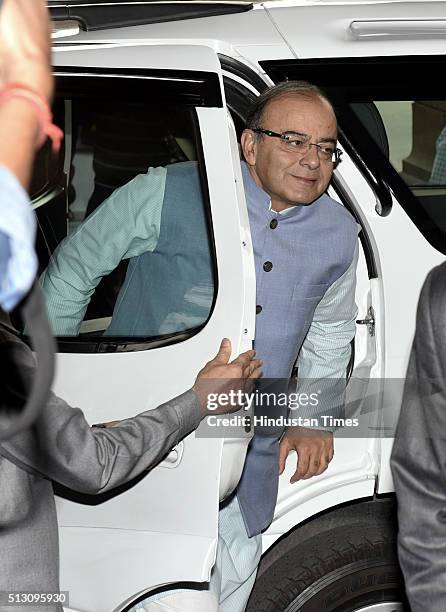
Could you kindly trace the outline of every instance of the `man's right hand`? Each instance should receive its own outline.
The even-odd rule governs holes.
[[[254,359],[255,351],[251,350],[241,354],[235,359],[229,363],[231,352],[231,342],[226,338],[221,341],[220,349],[215,358],[208,362],[199,373],[193,388],[200,401],[203,417],[212,414],[219,414],[239,411],[242,405],[229,405],[219,406],[213,410],[208,409],[208,394],[227,394],[232,391],[249,392],[253,385],[253,381],[261,376],[261,370],[262,360]]]

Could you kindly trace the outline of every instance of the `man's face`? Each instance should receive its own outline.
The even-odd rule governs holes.
[[[242,136],[242,147],[252,175],[257,184],[271,196],[273,210],[279,211],[296,204],[304,205],[312,203],[326,190],[332,175],[333,165],[332,160],[322,159],[318,152],[317,147],[311,146],[304,152],[294,150],[278,138],[265,135],[258,135],[249,130],[245,130]],[[272,101],[265,107],[260,128],[278,133],[293,132],[306,135],[309,142],[334,147],[337,139],[337,125],[335,116],[329,104],[319,97],[304,97],[299,95],[287,94]]]

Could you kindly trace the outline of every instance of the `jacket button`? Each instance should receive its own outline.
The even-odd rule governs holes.
[[[278,225],[278,223],[277,219],[272,219],[270,223],[270,227],[271,229],[275,229]]]
[[[256,305],[256,314],[260,314],[262,310],[262,306],[260,305]]]
[[[263,268],[265,272],[268,272],[272,270],[273,266],[272,262],[268,261],[267,261],[263,264]]]

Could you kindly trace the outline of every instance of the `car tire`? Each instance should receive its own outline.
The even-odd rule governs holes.
[[[247,612],[378,612],[408,612],[409,608],[404,595],[403,582],[396,555],[396,529],[394,523],[372,513],[363,520],[354,520],[349,524],[349,517],[334,516],[332,521],[322,521],[320,533],[316,533],[317,525],[312,524],[311,537],[305,538],[305,534],[299,534],[300,527],[293,532],[272,551],[273,558],[268,559],[268,552],[260,567],[257,580],[247,608]]]

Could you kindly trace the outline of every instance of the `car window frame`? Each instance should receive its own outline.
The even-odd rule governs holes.
[[[55,67],[56,89],[55,100],[66,101],[85,97],[89,95],[100,98],[113,94],[121,82],[116,79],[125,79],[125,98],[138,100],[145,96],[150,99],[150,93],[157,84],[168,98],[170,103],[176,103],[190,109],[202,192],[204,208],[211,252],[214,283],[213,299],[208,316],[204,322],[187,330],[155,336],[102,336],[96,335],[56,336],[57,350],[61,353],[106,353],[143,351],[183,342],[200,332],[207,324],[211,318],[218,295],[218,272],[207,174],[199,121],[196,109],[200,107],[224,107],[218,75],[212,72],[156,69],[148,70],[125,68],[114,69],[106,68],[95,68]],[[64,159],[58,159],[58,165],[67,168]],[[46,193],[50,195],[55,187],[50,185]],[[28,342],[27,334],[22,334],[24,340]],[[46,196],[40,192],[39,199]]]

